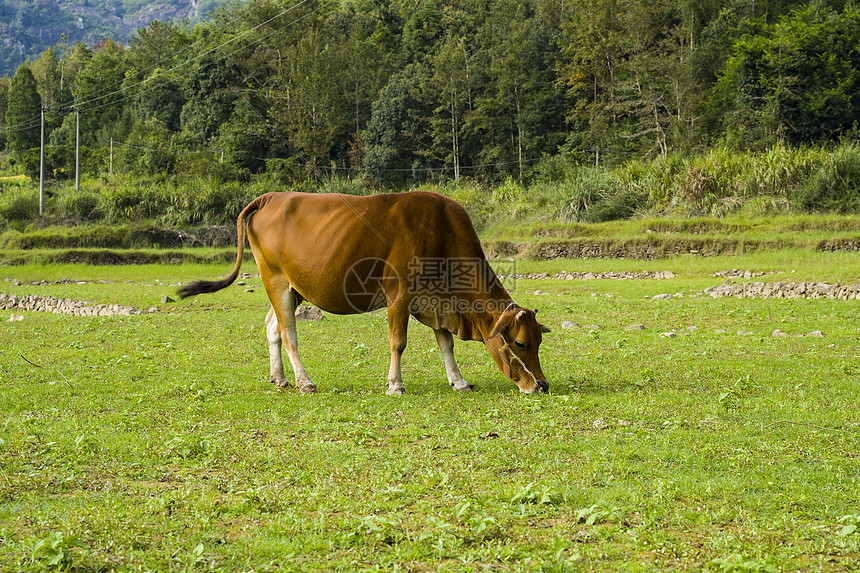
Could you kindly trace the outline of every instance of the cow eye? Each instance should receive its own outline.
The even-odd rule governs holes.
[[[514,343],[517,347],[521,349],[525,349],[525,344],[519,341],[514,341]]]

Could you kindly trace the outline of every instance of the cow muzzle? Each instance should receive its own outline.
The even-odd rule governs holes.
[[[535,386],[531,389],[525,389],[521,387],[520,391],[524,393],[534,394],[541,393],[548,393],[549,389],[549,385],[547,381],[543,380],[535,380]]]

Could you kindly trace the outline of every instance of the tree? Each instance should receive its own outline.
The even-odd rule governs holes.
[[[184,136],[197,147],[205,147],[216,134],[221,125],[229,119],[233,112],[234,104],[237,97],[236,88],[240,83],[239,70],[230,62],[212,53],[192,73],[182,92],[186,100],[181,112],[181,123]]]
[[[95,45],[93,55],[76,75],[73,90],[75,105],[83,109],[80,116],[81,138],[83,145],[91,145],[95,144],[106,145],[111,138],[123,138],[129,128],[123,120],[126,95],[122,88],[128,68],[122,44],[109,39]]]
[[[61,83],[64,89],[71,89],[74,84],[78,74],[87,64],[93,58],[93,51],[81,42],[77,42],[70,47],[67,47],[65,37],[59,45],[61,52],[60,62],[61,78]]]
[[[341,75],[344,69],[344,55],[337,47],[328,43],[318,30],[307,30],[297,43],[286,50],[284,66],[278,71],[270,84],[273,89],[267,94],[271,119],[276,129],[287,136],[290,144],[313,167],[324,158],[328,158],[337,139],[347,137],[347,120],[341,112],[344,102],[343,93],[339,88]]]
[[[6,145],[6,112],[8,100],[9,88],[12,80],[7,76],[0,76],[0,150],[5,149]]]
[[[403,60],[407,63],[415,62],[432,53],[436,42],[440,39],[442,32],[441,20],[442,16],[435,0],[424,0],[405,23],[401,43]]]
[[[41,54],[39,58],[31,64],[31,69],[34,75],[43,106],[51,108],[51,113],[46,115],[46,133],[49,137],[51,131],[60,126],[72,103],[72,95],[68,85],[64,85],[58,51],[54,48],[50,48]]]
[[[139,174],[166,174],[172,171],[176,163],[178,156],[173,140],[165,125],[155,117],[144,122],[136,123],[128,137],[128,145],[121,157],[121,163],[126,169]]]
[[[9,86],[6,111],[5,115],[7,144],[9,151],[19,157],[26,151],[40,146],[41,138],[41,102],[37,87],[37,83],[29,66],[23,64],[16,72]]]
[[[576,5],[569,20],[565,22],[563,28],[568,40],[562,49],[560,61],[558,66],[561,80],[568,89],[568,96],[576,103],[567,113],[567,120],[572,125],[570,147],[586,156],[591,154],[599,163],[602,153],[621,151],[624,146],[623,139],[619,137],[619,128],[624,119],[623,103],[619,94],[619,76],[623,62],[623,43],[625,35],[619,16],[624,7],[618,5],[621,0],[576,0]]]
[[[387,30],[383,21],[369,15],[340,12],[331,15],[325,25],[326,35],[343,56],[343,63],[338,76],[343,97],[342,111],[344,126],[348,127],[350,148],[347,152],[350,167],[360,168],[363,141],[360,133],[370,121],[373,101],[387,81],[393,71],[392,52],[387,50],[386,46],[391,40],[390,35],[382,35],[380,30]],[[343,141],[335,142],[335,149],[342,155],[343,151]]]
[[[497,171],[503,174],[515,174],[522,181],[530,160],[546,153],[555,153],[559,144],[563,143],[565,127],[566,97],[558,82],[555,68],[557,64],[559,35],[555,12],[551,10],[534,11],[528,4],[506,0],[495,5],[496,10],[486,19],[477,35],[482,51],[472,69],[483,72],[485,77],[477,81],[475,111],[470,114],[470,130],[474,132],[473,138],[482,142],[478,156],[481,163],[499,164]]]
[[[43,104],[47,106],[58,106],[61,102],[61,77],[58,52],[54,47],[44,51],[36,61],[30,64],[31,70],[37,83],[37,88],[41,97]]]
[[[365,143],[363,158],[363,166],[380,181],[392,184],[423,178],[421,173],[423,152],[430,147],[429,135],[430,131],[429,120],[430,112],[420,98],[421,84],[415,64],[411,65],[392,76],[373,104],[371,119],[362,135]]]
[[[711,103],[724,114],[723,128],[729,135],[729,139],[750,144],[766,145],[775,141],[786,141],[793,144],[816,143],[834,140],[860,122],[860,54],[857,49],[860,32],[860,9],[849,4],[841,14],[820,1],[795,10],[762,29],[759,34],[742,38],[735,43],[735,51],[716,87]]]
[[[262,106],[261,102],[253,100],[249,97],[242,97],[236,103],[234,113],[230,120],[221,125],[217,138],[213,140],[213,145],[223,153],[223,164],[226,175],[240,179],[247,179],[252,175],[262,172],[265,168],[266,164],[265,160],[268,155],[270,147],[271,127],[265,122],[265,116],[260,110]]]
[[[181,113],[186,100],[182,90],[185,79],[181,74],[188,68],[181,65],[184,61],[181,57],[191,42],[187,35],[181,27],[171,24],[156,21],[137,32],[137,36],[125,53],[130,68],[125,84],[140,85],[134,91],[134,97],[130,107],[135,120],[144,122],[153,118],[158,119],[171,133],[181,130]]]
[[[442,43],[430,59],[433,70],[426,82],[426,88],[435,103],[434,114],[431,120],[434,132],[435,147],[445,149],[444,163],[451,166],[454,178],[459,179],[461,171],[461,140],[466,122],[465,117],[471,102],[470,81],[472,77],[470,70],[470,58],[464,38],[451,37]]]

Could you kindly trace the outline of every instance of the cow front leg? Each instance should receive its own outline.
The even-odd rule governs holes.
[[[453,352],[454,341],[452,333],[445,329],[434,329],[434,333],[438,344],[442,354],[446,372],[449,383],[455,390],[473,390],[472,386],[464,380],[455,360]]]
[[[316,392],[316,387],[311,381],[299,357],[295,313],[298,300],[296,291],[289,289],[282,298],[279,308],[275,309],[280,337],[286,346],[287,355],[290,360],[295,376],[295,382],[298,389],[303,393],[311,393]]]
[[[407,344],[407,334],[409,313],[404,305],[391,305],[388,310],[389,332],[391,355],[391,361],[387,381],[387,395],[400,395],[404,394],[404,388],[402,380],[401,363],[402,356]]]

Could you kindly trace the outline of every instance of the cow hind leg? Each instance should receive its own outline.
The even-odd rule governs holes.
[[[290,384],[285,375],[282,358],[282,339],[279,330],[279,324],[273,307],[270,308],[265,319],[266,332],[268,343],[270,362],[270,382],[281,388],[288,388]]]
[[[304,393],[311,393],[316,392],[316,387],[311,381],[301,361],[298,351],[298,342],[296,328],[295,310],[300,300],[299,295],[290,287],[277,302],[277,306],[273,303],[274,316],[276,316],[277,330],[280,338],[284,344],[295,375],[295,382],[298,389]],[[272,339],[270,336],[270,359],[274,369],[276,365],[276,360],[273,353]],[[282,373],[283,367],[279,351],[276,359],[279,364]]]
[[[472,386],[467,382],[464,379],[455,360],[453,352],[454,341],[452,333],[445,329],[434,329],[435,336],[443,357],[446,373],[449,383],[455,390],[473,390]]]

